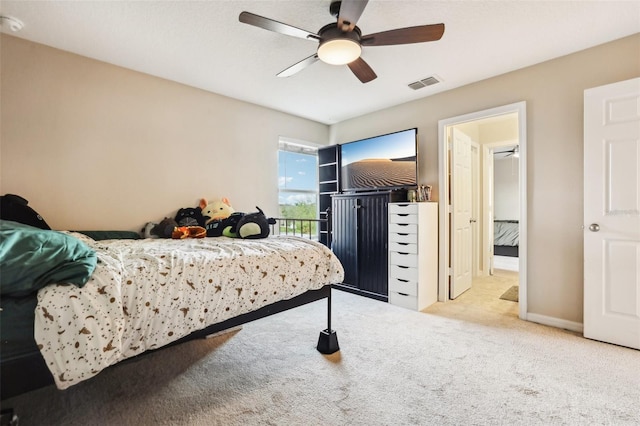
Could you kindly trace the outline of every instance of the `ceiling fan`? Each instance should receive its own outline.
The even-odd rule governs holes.
[[[519,145],[515,145],[512,149],[510,149],[502,151],[495,151],[494,154],[502,156],[504,158],[511,157],[515,158],[519,158]]]
[[[291,76],[319,60],[332,65],[347,65],[358,79],[364,84],[378,77],[370,66],[361,57],[362,46],[382,46],[417,43],[440,40],[444,32],[444,23],[401,28],[362,36],[360,28],[356,25],[369,0],[333,0],[330,5],[330,12],[332,16],[337,17],[337,22],[328,24],[323,27],[315,34],[305,30],[245,11],[238,16],[240,22],[294,37],[317,41],[319,45],[316,53],[289,67],[277,74],[278,78]]]

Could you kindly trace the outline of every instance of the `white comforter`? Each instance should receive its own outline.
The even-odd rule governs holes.
[[[207,326],[328,284],[342,282],[343,268],[332,252],[319,243],[297,237],[273,236],[266,239],[250,240],[231,239],[226,237],[178,240],[119,240],[95,241],[82,235],[71,233],[96,249],[99,264],[89,282],[82,288],[65,284],[51,285],[39,291],[35,322],[35,339],[58,387],[63,389],[95,375],[108,366],[151,349],[160,347]]]

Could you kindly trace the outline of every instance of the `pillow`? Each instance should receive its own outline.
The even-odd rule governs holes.
[[[103,240],[114,239],[140,239],[141,237],[137,232],[131,231],[108,230],[102,231],[82,231],[73,231],[76,232],[81,233],[97,241]]]
[[[86,283],[95,269],[97,262],[97,256],[93,249],[73,236],[52,230],[44,230],[16,222],[5,220],[0,220],[0,263],[2,267],[0,271],[0,295],[5,296],[22,296],[30,294],[51,283],[71,283],[81,287]]]
[[[0,219],[13,221],[44,229],[50,230],[51,229],[44,219],[33,209],[28,205],[28,201],[19,195],[11,194],[0,196]]]

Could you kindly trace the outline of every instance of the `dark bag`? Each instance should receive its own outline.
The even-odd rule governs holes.
[[[7,194],[0,197],[0,218],[4,220],[10,220],[42,229],[49,230],[51,229],[44,219],[34,210],[27,205],[28,201],[20,196],[12,194]]]

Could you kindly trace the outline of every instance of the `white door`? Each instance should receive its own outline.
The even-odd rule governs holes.
[[[472,277],[472,240],[471,223],[472,201],[471,156],[471,138],[454,127],[452,133],[451,165],[451,198],[452,202],[451,233],[451,265],[450,298],[454,299],[471,287]]]
[[[485,267],[489,275],[494,275],[494,226],[493,222],[494,214],[494,166],[493,149],[485,145],[483,147],[483,211],[484,209],[483,225],[485,238],[483,240],[483,246],[486,252]]]
[[[584,120],[584,337],[634,348],[640,350],[640,78],[591,89],[585,90]]]
[[[472,182],[471,195],[472,199],[471,216],[472,250],[472,261],[471,266],[472,274],[472,278],[483,274],[483,256],[481,232],[482,219],[480,201],[481,192],[480,187],[481,178],[480,177],[480,145],[472,140],[471,147],[471,178]]]

